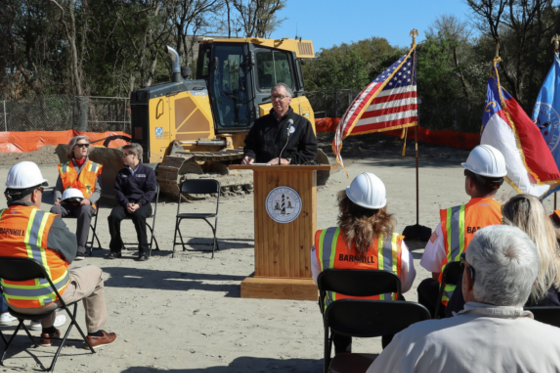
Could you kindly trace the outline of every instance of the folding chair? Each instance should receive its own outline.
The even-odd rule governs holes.
[[[548,324],[553,326],[560,327],[560,307],[554,306],[531,306],[523,308],[525,309],[523,310],[532,312],[534,316],[534,319],[540,322]]]
[[[60,303],[59,309],[65,310],[71,321],[63,338],[48,338],[52,340],[60,340],[61,343],[57,350],[50,367],[44,371],[53,371],[57,360],[62,348],[66,341],[83,341],[93,354],[95,351],[84,333],[76,321],[77,305],[79,301],[68,304],[64,302],[55,286],[41,263],[34,259],[26,258],[0,257],[0,278],[5,280],[21,282],[36,279],[47,281]],[[36,339],[41,337],[34,337],[30,332],[24,322],[26,320],[35,320],[44,318],[56,311],[55,310],[41,314],[35,314],[31,315],[17,312],[9,308],[10,314],[18,319],[19,323],[9,341],[7,341],[0,362],[3,365],[7,352],[19,330],[22,326],[28,336],[36,348],[39,344]],[[74,325],[81,335],[82,339],[69,339],[68,336]],[[74,306],[71,313],[69,306]],[[2,339],[6,340],[1,330]]]
[[[216,249],[219,250],[219,245],[216,236],[218,215],[220,192],[220,184],[217,180],[209,179],[192,179],[190,180],[186,180],[181,184],[177,211],[172,258],[174,257],[175,247],[177,244],[181,244],[183,248],[183,252],[187,250],[179,227],[182,220],[185,219],[202,219],[211,227],[213,234],[213,239],[212,258],[214,258],[214,253]],[[215,194],[217,195],[216,208],[216,212],[204,213],[180,213],[181,199],[184,194]],[[206,219],[215,217],[214,226]],[[179,234],[180,242],[176,241],[177,231]]]
[[[345,371],[365,372],[376,356],[372,354],[338,354],[331,362],[331,356],[333,333],[353,337],[376,337],[384,335],[392,335],[404,329],[413,323],[431,318],[429,312],[425,307],[416,303],[394,300],[343,299],[334,301],[325,309],[325,301],[328,291],[344,294],[349,296],[362,297],[394,293],[396,298],[402,298],[400,278],[392,272],[377,270],[352,270],[330,269],[320,273],[317,280],[320,293],[319,305],[324,312],[324,372],[338,372],[343,366]]]
[[[151,226],[147,221],[146,224],[150,231],[151,235],[149,246],[149,251],[148,255],[150,257],[154,241],[156,246],[155,251],[160,251],[159,246],[154,234],[156,218],[157,214],[157,210],[159,199],[160,187],[158,182],[156,185],[156,193],[155,206],[151,215],[147,218],[152,218],[152,222]],[[138,242],[131,242],[127,243],[123,243],[123,246],[128,245],[138,245]],[[128,215],[122,220],[132,220],[132,216]]]
[[[443,272],[442,277],[442,282],[440,286],[437,303],[436,305],[435,318],[440,319],[441,317],[440,313],[441,305],[442,300],[445,287],[447,284],[452,285],[458,285],[459,278],[460,278],[463,272],[463,268],[458,261],[454,261],[456,262],[447,263]]]
[[[430,319],[430,313],[423,305],[413,302],[394,300],[376,300],[342,299],[333,302],[328,306],[324,316],[325,336],[325,372],[337,373],[342,372],[348,373],[353,372],[366,372],[376,355],[372,354],[360,354],[346,353],[338,354],[330,361],[330,350],[332,340],[329,340],[329,329],[338,334],[356,337],[375,337],[381,335],[395,334],[405,329],[414,323]]]
[[[97,221],[100,211],[100,206],[98,205],[96,210],[90,221],[91,240],[89,240],[89,233],[88,235],[88,239],[85,246],[90,248],[89,256],[93,256],[93,250],[100,250],[102,249],[99,238],[96,233]],[[73,219],[77,220],[77,216],[69,215],[62,219]],[[97,241],[97,247],[94,247],[94,241]]]

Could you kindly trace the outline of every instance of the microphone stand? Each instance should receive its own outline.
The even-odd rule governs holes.
[[[285,131],[286,137],[286,141],[282,149],[278,158],[278,165],[281,165],[282,154],[287,146],[290,136],[290,126],[291,126],[293,122],[294,121],[290,119],[288,122],[288,126]]]

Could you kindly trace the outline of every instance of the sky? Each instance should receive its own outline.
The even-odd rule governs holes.
[[[271,34],[271,38],[295,37],[297,27],[297,35],[306,40],[312,40],[315,52],[319,52],[321,48],[327,49],[342,43],[350,43],[372,37],[384,37],[392,46],[409,46],[411,42],[410,31],[415,27],[419,33],[417,43],[425,39],[425,32],[437,17],[443,14],[451,14],[463,21],[468,21],[472,15],[465,0],[329,0],[287,0],[287,5],[279,14],[279,18],[286,18],[279,28]]]

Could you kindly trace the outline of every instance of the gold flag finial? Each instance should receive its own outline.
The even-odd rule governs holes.
[[[416,44],[416,36],[418,36],[418,30],[416,29],[412,29],[410,33],[410,35],[412,38],[412,43],[411,47],[414,47]]]
[[[552,37],[551,43],[554,43],[555,48],[555,52],[558,52],[559,50],[560,37],[557,33],[554,37]]]

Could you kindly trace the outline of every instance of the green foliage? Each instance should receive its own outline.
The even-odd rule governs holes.
[[[324,90],[347,89],[361,90],[368,82],[372,80],[372,74],[379,70],[381,71],[395,61],[385,65],[387,55],[393,56],[396,49],[390,46],[386,39],[382,38],[371,38],[350,44],[344,44],[327,49],[322,49],[314,60],[308,62],[303,68],[306,85],[306,90]]]

